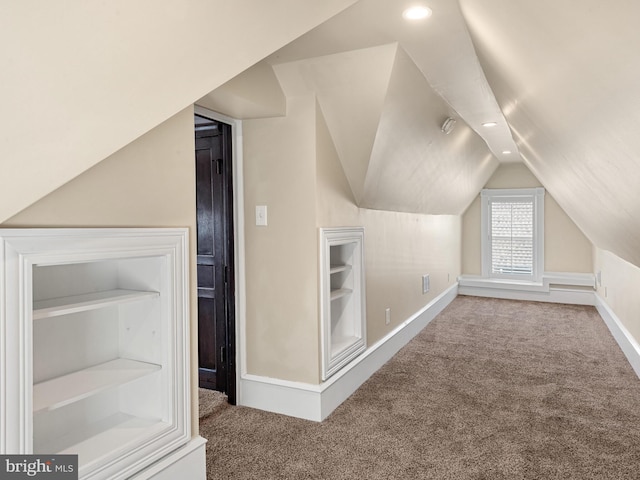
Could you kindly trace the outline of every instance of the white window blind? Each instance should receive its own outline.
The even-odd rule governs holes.
[[[481,192],[482,204],[481,216],[482,226],[482,274],[486,277],[507,278],[530,281],[539,281],[543,272],[544,264],[544,188],[530,188],[528,189],[485,189]]]
[[[501,275],[524,275],[529,276],[533,275],[534,266],[533,237],[534,206],[533,199],[526,201],[492,201],[490,214],[491,222],[490,228],[491,242],[491,273]]]

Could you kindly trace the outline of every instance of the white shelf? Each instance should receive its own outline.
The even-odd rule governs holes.
[[[0,350],[2,354],[0,400],[0,416],[12,422],[2,422],[0,453],[78,454],[79,478],[85,480],[123,480],[143,475],[142,471],[171,456],[191,440],[190,344],[188,228],[42,229],[0,229]]]
[[[118,359],[33,385],[33,412],[35,413],[53,410],[89,397],[104,390],[124,384],[155,372],[162,368],[158,365],[126,359]]]
[[[330,274],[334,274],[347,271],[351,269],[351,265],[331,265],[329,272]]]
[[[119,289],[65,297],[51,299],[33,302],[33,319],[36,320],[86,311],[93,310],[159,296],[158,292],[127,290]]]
[[[330,296],[330,297],[332,301],[350,294],[354,291],[353,290],[346,288],[342,288],[340,289],[332,290]]]
[[[171,426],[167,423],[156,419],[145,419],[122,413],[118,413],[57,437],[34,443],[34,452],[65,454],[75,454],[79,455],[82,471],[82,465],[86,465],[98,460],[108,452],[125,448],[130,444],[138,442],[142,439],[156,436]]]

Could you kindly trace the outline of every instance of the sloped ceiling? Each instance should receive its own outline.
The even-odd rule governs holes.
[[[368,64],[378,72],[370,77],[374,101],[352,88],[349,94],[340,81],[315,84],[324,116],[358,204],[372,208],[432,213],[457,213],[475,195],[498,162],[523,161],[593,244],[640,266],[640,53],[640,3],[634,0],[565,2],[550,0],[424,0],[434,15],[423,23],[407,24],[400,14],[410,3],[384,0],[362,0],[266,58],[265,62],[284,73],[293,63],[307,80],[314,76],[301,70],[301,64],[329,67],[332,61],[343,61],[339,75],[342,79],[362,68],[365,48],[379,53],[378,64]],[[438,137],[435,125],[449,115],[457,119],[459,128],[448,137]],[[359,109],[364,102],[369,120],[360,120],[350,109]],[[339,97],[344,104],[329,99],[339,85],[343,90]],[[393,44],[397,46],[390,71],[388,53]],[[488,120],[499,124],[493,130],[481,127]],[[486,142],[485,154],[480,153],[477,138]],[[380,103],[380,82],[384,83],[384,102]],[[356,120],[363,126],[361,132],[350,123]],[[353,60],[352,71],[344,64]]]
[[[517,161],[519,157],[510,132],[486,81],[456,1],[436,0],[431,3],[435,17],[424,23],[412,24],[401,18],[405,3],[380,0],[361,0],[352,6],[268,57],[251,71],[245,72],[197,102],[204,106],[215,98],[223,98],[225,91],[239,93],[248,85],[258,85],[256,71],[264,72],[266,65],[271,65],[285,96],[315,93],[357,205],[367,208],[430,214],[462,214],[498,165],[498,161]],[[265,116],[265,110],[257,107],[253,113],[240,108],[221,111],[240,118],[259,118]],[[456,119],[456,129],[447,136],[441,130],[442,123],[449,117]],[[280,93],[280,88],[267,92],[268,86],[261,84],[265,101]],[[489,131],[480,125],[493,120],[498,125]],[[271,115],[281,115],[281,109],[272,108]],[[506,156],[502,150],[511,150],[514,154]]]
[[[461,120],[451,134],[445,135],[441,130],[442,121],[452,115],[453,110],[433,89],[413,61],[398,43],[384,45],[277,64],[273,67],[286,96],[315,94],[354,197],[359,206],[372,209],[437,214],[461,214],[477,194],[498,164],[489,151],[485,142]]]
[[[269,1],[181,0],[156,1],[152,0],[119,0],[88,2],[84,0],[45,1],[2,2],[0,21],[0,222],[5,220],[192,104],[198,99],[271,53],[352,4],[356,0],[273,0]]]
[[[486,75],[511,129],[524,161],[589,239],[596,245],[640,266],[640,28],[640,2],[629,0],[602,2],[591,0],[575,2],[512,0],[459,0]]]
[[[361,206],[374,209],[436,214],[459,214],[463,212],[479,191],[497,166],[497,162],[488,150],[486,144],[460,119],[452,133],[445,135],[440,128],[443,120],[451,114],[451,108],[430,86],[415,64],[402,48],[398,48],[391,77],[387,89],[380,122],[378,126],[367,173]]]
[[[286,98],[272,67],[264,62],[259,62],[253,66],[206,95],[197,101],[198,105],[217,112],[224,112],[236,119],[257,118],[264,118],[286,115]]]
[[[427,0],[419,2],[380,0],[361,0],[276,52],[265,60],[273,65],[397,42],[425,77],[430,87],[450,105],[457,118],[461,118],[484,139],[493,155],[500,161],[520,161],[517,150],[505,119],[495,99],[478,60],[463,17],[456,0]],[[402,16],[403,10],[417,3],[428,5],[434,13],[430,18],[415,22],[406,21]],[[480,125],[488,121],[496,122],[496,126],[489,130]],[[505,150],[513,151],[510,155],[502,154]]]
[[[373,146],[381,116],[397,49],[395,44],[346,52],[276,65],[275,70],[287,95],[315,94],[317,98],[356,202],[361,204],[364,193],[365,178],[368,170]]]

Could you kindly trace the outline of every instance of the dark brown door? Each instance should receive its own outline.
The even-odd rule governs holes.
[[[226,124],[195,115],[196,194],[197,214],[197,249],[199,380],[200,387],[218,390],[226,393],[230,403],[235,404],[235,339],[233,253],[233,202],[231,158],[231,126]]]

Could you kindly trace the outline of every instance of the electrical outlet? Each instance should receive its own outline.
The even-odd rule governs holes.
[[[390,324],[391,320],[391,313],[390,308],[386,308],[385,313],[385,325],[386,325]]]
[[[426,294],[429,290],[430,287],[429,274],[425,274],[422,278],[422,290],[423,294]]]

